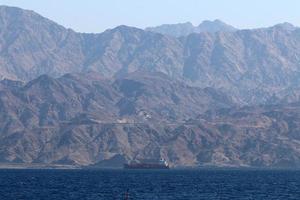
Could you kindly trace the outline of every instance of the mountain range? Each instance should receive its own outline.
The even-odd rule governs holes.
[[[84,74],[67,74],[59,78],[52,78],[47,75],[43,75],[27,83],[5,80],[0,83],[0,114],[1,144],[0,154],[2,159],[7,162],[35,162],[58,163],[64,160],[78,165],[94,163],[101,160],[101,153],[111,155],[118,153],[132,158],[142,149],[136,149],[130,143],[136,143],[145,147],[150,142],[158,142],[153,138],[149,141],[131,136],[128,146],[123,146],[124,137],[117,134],[128,129],[135,129],[132,133],[128,130],[128,134],[137,134],[141,137],[149,137],[146,135],[152,133],[152,126],[162,127],[166,124],[172,124],[183,123],[191,117],[195,117],[211,108],[228,108],[234,105],[231,99],[221,92],[210,88],[203,89],[191,87],[183,83],[173,81],[162,74],[145,75],[141,74],[135,74],[113,81],[108,80],[96,73],[86,73]],[[129,155],[125,151],[133,151]],[[108,137],[105,142],[103,136]],[[106,150],[106,145],[111,146]],[[117,152],[115,148],[121,148]],[[140,127],[149,127],[145,129]]]
[[[233,32],[209,32],[193,33],[185,37],[176,38],[131,27],[122,26],[97,34],[91,34],[77,33],[61,26],[33,12],[11,7],[0,7],[0,14],[0,67],[0,77],[5,78],[27,81],[31,80],[43,74],[47,74],[54,77],[58,77],[67,73],[90,72],[88,71],[100,72],[104,77],[113,78],[126,75],[136,71],[153,72],[161,72],[174,79],[182,80],[193,86],[202,87],[215,87],[229,93],[238,101],[245,104],[265,103],[271,97],[280,93],[288,87],[296,87],[299,81],[300,54],[299,56],[300,33],[299,29],[288,23],[279,24],[272,27],[250,30],[240,30]]]
[[[67,164],[79,166],[118,166],[127,161],[165,157],[172,166],[220,166],[273,167],[300,167],[299,140],[297,133],[299,129],[300,65],[300,29],[288,23],[279,24],[266,28],[239,30],[218,20],[205,21],[195,28],[191,23],[158,26],[144,30],[123,25],[100,33],[79,33],[64,27],[31,11],[13,7],[1,6],[0,11],[0,110],[0,163],[20,163]]]

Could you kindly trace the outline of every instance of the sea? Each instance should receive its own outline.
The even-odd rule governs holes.
[[[5,170],[0,170],[0,200],[119,200],[127,199],[134,200],[169,200],[173,199],[214,200],[226,200],[237,199],[241,200],[280,199],[284,200],[293,199],[293,200],[300,199],[300,171],[296,170],[250,170],[230,169],[226,170],[214,169],[184,170],[77,170],[17,170],[13,169]]]

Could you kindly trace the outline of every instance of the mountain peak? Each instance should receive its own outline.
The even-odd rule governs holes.
[[[31,10],[22,9],[17,7],[5,6],[0,6],[0,14],[1,18],[8,19],[10,18],[13,19],[29,17],[38,19],[42,19],[51,21],[43,17],[37,13]]]
[[[201,21],[203,22],[199,25],[204,24],[227,24],[219,19],[214,19],[216,20],[207,20]]]
[[[189,35],[189,34],[194,32],[194,28],[195,28],[191,22],[184,22],[186,23],[169,24],[165,24],[155,27],[149,27],[144,30],[158,33],[175,37],[179,37]]]
[[[51,31],[54,33],[59,30],[63,30],[66,29],[62,26],[46,18],[31,10],[22,9],[17,7],[4,6],[0,6],[0,27],[2,31],[6,30],[7,29],[14,29],[14,31],[27,30],[32,31],[30,30],[34,29],[38,32],[48,28],[48,29],[55,29],[55,31],[53,30]]]
[[[218,19],[217,19],[213,21],[206,20],[201,23],[197,28],[196,26],[196,32],[200,33],[201,32],[213,32],[211,33],[220,32],[233,32],[237,30],[237,29],[230,25],[229,25]]]
[[[124,25],[120,25],[116,27],[115,28],[106,30],[105,32],[110,33],[116,33],[118,32],[124,34],[129,34],[143,32],[143,30],[135,27]]]
[[[279,28],[284,30],[291,31],[295,30],[297,27],[296,28],[293,24],[286,22],[282,22],[284,23],[277,24],[274,26],[272,27],[275,28]]]
[[[159,33],[172,36],[175,37],[179,37],[186,36],[192,33],[211,32],[209,33],[222,32],[233,32],[237,30],[237,29],[230,25],[229,25],[218,19],[212,21],[208,20],[205,20],[200,24],[196,27],[190,22],[181,23],[173,24],[164,24],[160,26],[146,28],[146,31],[150,31]]]
[[[134,29],[137,30],[141,30],[135,27],[124,25],[120,25],[116,27],[111,30],[130,30]]]
[[[17,7],[12,6],[0,5],[0,11],[3,11],[1,12],[6,11],[6,12],[13,11],[17,11],[22,12],[29,11],[27,12],[32,12],[34,11],[27,10]]]

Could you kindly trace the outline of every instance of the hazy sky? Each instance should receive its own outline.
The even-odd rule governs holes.
[[[100,32],[108,28],[112,28],[122,24],[143,28],[147,26],[153,26],[168,23],[176,23],[189,21],[196,25],[205,20],[220,19],[239,28],[248,28],[268,26],[278,23],[285,22],[289,22],[300,27],[300,0],[0,0],[0,4],[15,6],[36,11],[40,14],[76,31],[87,32]]]

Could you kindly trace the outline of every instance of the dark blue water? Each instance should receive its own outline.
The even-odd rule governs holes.
[[[243,170],[201,170],[137,171],[114,170],[29,170],[0,170],[0,200],[10,199],[17,200],[64,200],[62,199],[82,200],[86,199],[97,200],[124,199],[124,193],[129,190],[129,199],[147,199],[151,200],[160,199],[203,199],[207,200],[226,199],[251,199],[255,200],[264,199],[300,199],[300,171],[257,171],[253,170],[249,171]]]

